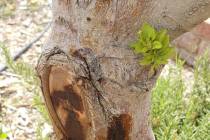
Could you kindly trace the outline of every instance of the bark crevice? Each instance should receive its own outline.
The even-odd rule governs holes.
[[[88,77],[88,79],[93,87],[94,87],[96,91],[96,95],[99,103],[102,109],[102,111],[104,114],[106,120],[109,121],[115,113],[116,115],[117,113],[116,107],[115,109],[113,105],[113,104],[109,99],[105,97],[106,93],[102,87],[100,81],[103,77],[101,67],[98,58],[91,49],[87,48],[84,48],[76,50],[73,54],[74,57],[78,57],[85,63],[87,70],[89,79]]]

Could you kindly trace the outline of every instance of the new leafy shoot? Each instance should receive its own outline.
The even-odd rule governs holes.
[[[138,40],[131,45],[131,48],[133,48],[134,52],[139,55],[141,55],[144,57],[138,62],[142,65],[146,66],[151,66],[151,71],[154,71],[158,69],[160,65],[166,64],[168,59],[170,58],[173,52],[173,48],[171,46],[169,36],[167,33],[168,32],[164,29],[158,31],[150,25],[146,23],[142,25],[142,27],[138,33]]]

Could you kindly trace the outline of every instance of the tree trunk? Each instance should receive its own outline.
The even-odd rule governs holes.
[[[156,80],[161,69],[154,75],[149,75],[149,67],[140,66],[138,62],[141,57],[136,56],[128,46],[131,42],[135,41],[137,32],[143,22],[148,22],[157,28],[164,28],[168,29],[172,39],[173,39],[207,18],[210,12],[210,0],[128,0],[53,0],[53,25],[51,34],[45,46],[37,67],[37,70],[41,80],[41,84],[46,104],[56,133],[59,139],[66,140],[153,140],[154,138],[149,121],[151,90]]]

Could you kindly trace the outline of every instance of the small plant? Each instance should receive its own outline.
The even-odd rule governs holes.
[[[29,90],[34,93],[33,100],[33,106],[39,111],[42,116],[44,120],[42,121],[49,123],[50,123],[49,116],[48,118],[48,113],[45,106],[41,95],[39,94],[41,93],[39,85],[39,81],[32,66],[21,61],[17,62],[13,61],[13,60],[8,49],[4,44],[0,42],[0,48],[2,51],[2,55],[3,55],[5,59],[6,65],[9,69],[9,71],[19,76],[25,87]],[[38,125],[37,132],[37,138],[38,136],[40,140],[46,139],[47,140],[47,138],[45,138],[39,137],[39,131],[43,131],[40,129],[43,127],[39,126]],[[0,131],[0,140],[3,140],[1,137],[5,137],[6,135],[5,133],[1,133],[1,131]]]
[[[170,68],[168,76],[164,77],[160,77],[157,82],[156,86],[153,90],[152,104],[152,121],[154,133],[157,140],[210,140],[210,123],[209,119],[210,115],[210,99],[209,101],[210,93],[210,61],[207,56],[203,57],[197,61],[197,65],[195,66],[194,79],[194,85],[192,91],[186,95],[184,94],[185,88],[182,77],[182,69],[183,62],[177,59],[177,65],[174,69]]]
[[[7,134],[3,132],[1,128],[0,129],[0,140],[6,140],[7,136]]]
[[[7,47],[2,43],[0,43],[0,47],[2,51],[2,53],[5,59],[6,65],[12,73],[16,74],[20,76],[24,79],[23,81],[28,84],[31,85],[39,86],[39,82],[37,76],[35,75],[35,71],[32,66],[30,66],[27,64],[23,62],[14,62]]]
[[[179,60],[177,60],[177,66],[174,68],[170,68],[169,71],[169,75],[166,77],[160,77],[157,82],[155,87],[153,90],[152,95],[153,93],[152,101],[153,105],[152,106],[152,121],[154,133],[157,140],[180,140],[175,138],[178,135],[177,132],[179,129],[179,120],[182,119],[183,104],[183,92],[185,89],[184,83],[183,82],[181,73],[182,69],[183,62]]]
[[[146,23],[144,23],[140,31],[138,33],[138,40],[134,43],[131,46],[136,54],[143,55],[143,57],[140,61],[140,64],[143,65],[149,65],[151,66],[151,70],[157,70],[160,65],[168,63],[167,62],[167,61],[170,57],[172,55],[173,49],[170,44],[170,40],[166,30],[162,30],[158,31],[153,28],[153,27]]]

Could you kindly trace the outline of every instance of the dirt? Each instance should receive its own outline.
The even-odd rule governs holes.
[[[41,139],[45,137],[50,138],[53,134],[52,126],[48,123],[46,121],[37,109],[32,105],[33,103],[34,92],[29,89],[27,89],[22,85],[22,81],[20,77],[5,70],[4,74],[0,75],[0,127],[8,136],[8,140],[34,140]],[[21,49],[39,35],[45,27],[51,20],[52,15],[51,12],[51,4],[46,0],[13,0],[13,4],[17,7],[11,11],[13,13],[9,16],[1,17],[0,20],[0,40],[10,51],[12,55]],[[49,33],[49,30],[40,40],[36,42],[30,50],[21,56],[20,60],[25,62],[34,67],[35,67],[43,45]],[[2,56],[0,59],[0,64],[4,64],[4,60]],[[40,128],[40,134],[37,133]]]

